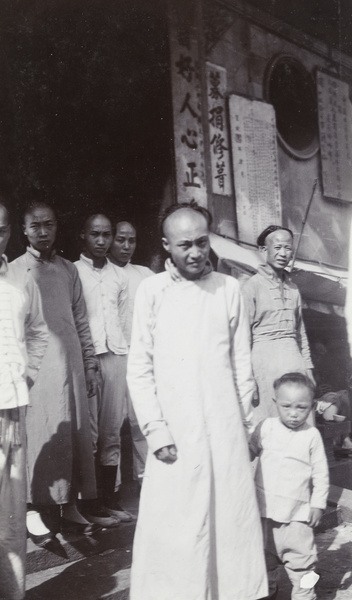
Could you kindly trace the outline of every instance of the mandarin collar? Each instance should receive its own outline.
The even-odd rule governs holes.
[[[95,267],[92,259],[88,257],[83,253],[81,253],[80,256],[80,260],[82,260],[89,268],[93,270],[100,271],[106,267],[110,261],[109,262],[106,256],[105,258],[106,260],[102,268],[99,268]]]
[[[274,282],[279,283],[286,283],[290,281],[290,276],[288,272],[284,268],[283,275],[283,280],[278,277],[277,277],[274,271],[269,265],[265,264],[261,264],[258,268],[258,273],[269,279]]]
[[[56,255],[56,251],[54,248],[52,251],[48,261],[44,260],[41,256],[41,255],[40,251],[39,251],[34,248],[28,245],[26,251],[33,256],[36,260],[44,262],[49,262],[54,260]]]
[[[205,265],[204,270],[198,278],[194,280],[189,280],[182,276],[174,263],[171,258],[167,258],[165,262],[165,269],[169,274],[172,280],[177,282],[184,281],[197,281],[204,278],[212,272],[213,268],[210,260],[208,259]]]
[[[5,274],[8,270],[8,260],[6,255],[4,253],[1,257],[0,268],[0,274]]]

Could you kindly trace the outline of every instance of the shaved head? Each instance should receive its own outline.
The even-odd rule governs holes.
[[[111,222],[109,218],[104,215],[100,213],[95,214],[91,215],[85,220],[83,227],[83,230],[81,231],[85,232],[90,229],[92,224],[95,219],[99,220],[102,219],[109,223],[111,228]]]
[[[208,232],[208,223],[206,217],[202,213],[198,212],[191,208],[183,207],[167,216],[163,224],[163,232],[165,237],[168,238],[171,236],[176,229],[179,230],[187,229],[191,223],[196,224],[200,223],[204,224]]]
[[[134,226],[130,222],[126,221],[119,221],[116,225],[116,232],[117,234],[120,230],[121,229],[127,227],[133,230],[136,235],[136,230]]]
[[[186,279],[193,280],[200,278],[204,272],[208,258],[210,247],[208,222],[206,216],[199,212],[187,207],[183,207],[178,210],[168,215],[163,224],[164,237],[162,239],[165,250],[170,253],[173,261],[182,277]]]

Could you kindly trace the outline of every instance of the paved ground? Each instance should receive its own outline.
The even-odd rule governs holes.
[[[114,530],[103,531],[94,539],[83,540],[80,538],[60,539],[67,556],[49,555],[48,551],[35,549],[29,544],[29,573],[27,577],[27,589],[26,600],[128,600],[129,581],[134,524],[125,524]],[[352,600],[352,523],[341,523],[325,531],[317,533],[316,538],[319,555],[319,573],[321,578],[317,586],[318,600]],[[290,585],[283,569],[281,570],[280,590],[277,600],[290,600]],[[129,507],[136,515],[138,500],[136,496],[130,498]]]
[[[128,600],[132,546],[135,522],[131,524],[121,524],[118,528],[102,531],[95,538],[69,537],[58,536],[61,546],[57,555],[38,548],[28,540],[26,600]],[[352,492],[345,490],[342,495],[340,488],[332,488],[331,496],[341,509],[330,506],[325,519],[325,529],[315,534],[319,555],[318,572],[321,578],[317,585],[318,600],[352,600]],[[352,472],[352,458],[333,462],[330,466],[331,481],[337,486],[343,485],[351,490]],[[127,465],[124,470],[125,482],[122,488],[124,506],[137,517],[138,511],[138,486],[130,481],[131,469]],[[282,568],[280,582],[280,590],[277,600],[290,600],[290,584]],[[246,600],[239,598],[235,600]]]

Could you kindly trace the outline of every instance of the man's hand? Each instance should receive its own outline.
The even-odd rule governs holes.
[[[176,461],[177,459],[177,451],[175,445],[169,445],[171,446],[167,446],[163,447],[155,452],[155,455],[157,459],[162,461],[163,462],[170,464]]]
[[[97,380],[96,373],[94,368],[93,368],[86,370],[86,382],[87,392],[88,398],[95,396],[97,393]]]
[[[310,511],[309,520],[309,525],[314,528],[318,525],[321,519],[323,514],[323,510],[319,508],[317,508],[311,507]]]

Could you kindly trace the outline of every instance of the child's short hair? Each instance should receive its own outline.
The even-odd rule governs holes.
[[[300,372],[290,372],[292,373],[287,373],[283,375],[275,380],[273,385],[275,392],[284,384],[296,384],[308,388],[311,392],[313,399],[315,394],[315,386],[311,379],[306,375]]]

